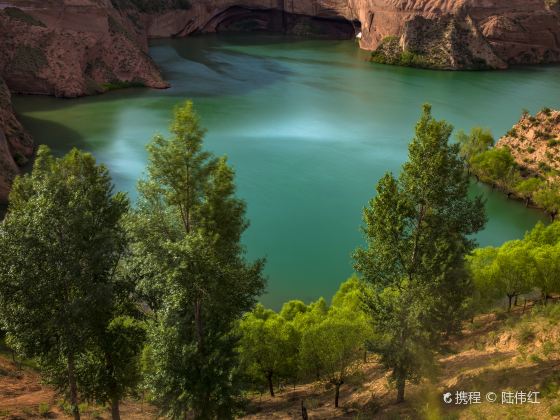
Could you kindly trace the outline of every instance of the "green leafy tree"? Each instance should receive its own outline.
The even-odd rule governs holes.
[[[55,372],[60,364],[64,365],[64,381],[53,378],[62,391],[68,392],[74,418],[79,419],[76,363],[88,350],[100,322],[111,309],[112,277],[125,246],[125,236],[120,222],[128,208],[128,201],[122,193],[114,194],[110,177],[106,168],[97,164],[92,156],[74,149],[62,158],[54,158],[47,147],[41,145],[31,174],[16,178],[11,192],[8,213],[0,228],[0,247],[3,257],[0,263],[0,314],[3,325],[25,356],[38,358],[45,372]]]
[[[241,336],[240,346],[241,364],[244,370],[257,382],[264,381],[268,388],[270,395],[274,398],[274,379],[291,376],[297,368],[299,337],[292,323],[276,313],[271,314],[265,318],[259,316],[260,308],[255,312],[249,312],[242,320],[239,328]]]
[[[522,294],[530,291],[536,274],[534,271],[535,267],[530,257],[529,250],[521,240],[507,242],[500,247],[494,260],[488,271],[488,274],[495,285],[496,289],[508,298],[508,311],[510,311],[512,306],[513,300]]]
[[[515,161],[508,148],[494,148],[474,156],[470,161],[471,170],[483,181],[502,188],[508,188],[515,180]]]
[[[374,332],[384,338],[375,350],[380,353],[382,363],[392,371],[392,377],[397,385],[397,401],[404,400],[406,380],[415,380],[421,373],[421,365],[430,364],[432,351],[438,347],[442,334],[464,316],[463,309],[471,288],[469,276],[464,275],[464,257],[474,249],[475,243],[471,235],[481,229],[485,222],[483,201],[479,198],[471,200],[468,195],[469,179],[464,170],[464,162],[459,156],[459,144],[447,144],[453,127],[443,121],[437,121],[432,117],[430,106],[426,105],[416,128],[416,135],[409,147],[409,160],[404,165],[399,180],[387,173],[379,182],[376,195],[364,211],[364,232],[368,247],[358,249],[355,253],[356,269],[372,287],[369,299]],[[416,352],[425,348],[422,359]]]
[[[246,263],[240,239],[248,224],[245,218],[245,204],[235,197],[234,173],[224,158],[217,158],[202,149],[204,133],[191,102],[176,109],[170,129],[171,138],[156,136],[148,146],[149,160],[146,180],[139,182],[139,204],[127,224],[132,237],[132,257],[127,263],[130,273],[138,280],[138,291],[154,312],[154,319],[149,323],[148,336],[149,343],[145,354],[146,366],[146,383],[156,404],[168,415],[174,418],[182,418],[190,411],[198,418],[230,418],[235,410],[237,393],[233,373],[238,362],[236,350],[238,338],[234,333],[234,326],[244,313],[253,307],[256,297],[263,291],[262,262]]]
[[[496,286],[492,273],[492,265],[498,253],[498,249],[493,247],[478,248],[470,255],[466,257],[468,271],[471,276],[473,284],[472,295],[469,300],[469,314],[471,317],[488,309],[500,298],[503,297],[502,291]]]
[[[364,339],[364,332],[361,323],[339,317],[329,316],[320,323],[305,331],[302,338],[301,349],[302,366],[312,367],[319,366],[321,378],[334,387],[335,391],[335,408],[339,407],[340,388],[350,376],[359,369],[359,362],[361,358]]]
[[[533,194],[533,200],[537,206],[545,210],[550,216],[551,220],[555,220],[557,215],[560,210],[560,189],[557,185],[553,184],[548,184]]]
[[[457,131],[456,138],[460,146],[459,154],[466,162],[470,162],[472,158],[490,149],[495,143],[491,130],[480,127],[473,127],[468,135],[463,130]]]
[[[553,246],[551,245],[545,245],[531,250],[531,256],[534,262],[535,268],[535,280],[533,285],[540,289],[544,303],[546,303],[551,292],[556,292],[560,291],[560,243]]]
[[[560,241],[560,223],[556,222],[546,225],[542,222],[538,222],[532,230],[525,235],[524,240],[528,247],[535,248],[544,245],[557,245]]]
[[[525,179],[516,184],[514,188],[516,192],[520,197],[524,199],[526,207],[527,207],[533,198],[534,194],[538,192],[543,185],[543,181],[539,179],[534,177],[529,178]]]
[[[303,301],[299,300],[292,300],[283,304],[283,305],[279,314],[281,317],[288,321],[294,320],[298,315],[305,314],[310,309]]]

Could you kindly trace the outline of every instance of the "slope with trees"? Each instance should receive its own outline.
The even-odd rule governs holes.
[[[444,333],[456,327],[464,316],[463,305],[470,292],[469,277],[464,275],[464,257],[476,247],[471,235],[481,229],[485,222],[483,203],[480,197],[473,200],[468,197],[469,180],[457,145],[448,143],[453,128],[444,121],[437,121],[432,116],[430,106],[425,105],[422,116],[417,124],[414,138],[409,147],[409,160],[404,164],[399,179],[388,173],[379,181],[376,195],[364,211],[364,234],[368,246],[357,250],[354,257],[356,261],[355,268],[371,286],[368,299],[374,330],[380,339],[372,347],[381,357],[381,363],[390,370],[397,389],[397,401],[404,401],[406,380],[414,381],[425,375],[431,365]]]

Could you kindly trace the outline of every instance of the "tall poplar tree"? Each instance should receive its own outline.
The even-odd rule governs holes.
[[[433,361],[433,352],[437,349],[443,333],[453,328],[462,316],[463,303],[471,291],[470,281],[464,268],[464,257],[474,249],[475,243],[471,236],[485,225],[484,205],[480,197],[471,200],[468,195],[469,179],[462,159],[459,155],[459,145],[447,143],[453,129],[447,122],[433,119],[430,105],[425,105],[422,116],[416,126],[415,136],[409,147],[409,156],[398,179],[388,172],[379,182],[376,195],[364,211],[364,232],[367,246],[355,252],[355,267],[371,286],[368,302],[373,320],[373,328],[379,339],[374,342],[374,350],[380,353],[382,363],[391,370],[397,389],[397,401],[404,401],[406,381],[418,379]]]
[[[139,183],[139,203],[128,224],[133,240],[132,248],[133,257],[128,263],[131,273],[139,278],[139,291],[155,313],[148,331],[148,347],[146,351],[147,371],[146,382],[156,403],[164,413],[174,418],[184,418],[190,411],[199,419],[233,417],[236,391],[233,372],[237,364],[237,336],[233,333],[235,322],[255,304],[255,299],[263,290],[262,261],[247,263],[240,237],[248,225],[245,216],[245,203],[235,197],[234,173],[224,158],[217,158],[203,150],[204,131],[190,101],[175,110],[170,139],[157,135],[148,146],[149,159],[146,178]]]
[[[0,227],[0,318],[3,326],[24,355],[38,358],[41,366],[48,373],[63,371],[63,381],[58,374],[56,383],[61,391],[68,392],[74,419],[79,419],[77,376],[77,361],[88,349],[99,328],[99,320],[104,320],[112,305],[112,278],[126,243],[121,221],[128,208],[127,197],[120,193],[114,194],[110,177],[106,168],[97,164],[91,155],[74,149],[62,158],[54,158],[47,147],[40,146],[32,173],[15,179],[7,215]]]

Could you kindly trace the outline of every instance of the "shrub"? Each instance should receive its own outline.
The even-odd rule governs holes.
[[[540,389],[541,395],[545,398],[552,398],[556,397],[560,388],[560,374],[556,373],[550,376],[544,380],[541,384]]]
[[[543,361],[542,360],[538,355],[534,354],[532,354],[531,356],[530,354],[529,360],[535,363],[539,363]]]
[[[113,80],[113,81],[103,84],[102,83],[102,88],[106,91],[110,91],[114,90],[138,87],[145,87],[146,85],[141,81],[134,80],[132,81],[127,81]]]
[[[556,147],[559,143],[560,145],[560,140],[558,139],[549,139],[547,143],[549,147]]]
[[[40,403],[38,409],[39,415],[46,418],[49,417],[50,413],[50,405],[47,403]]]
[[[554,404],[556,405],[552,405],[549,410],[549,414],[552,416],[560,416],[560,404]]]
[[[533,330],[529,325],[525,324],[519,328],[519,330],[517,336],[518,341],[522,344],[527,344],[534,340],[535,336],[535,334]]]
[[[517,137],[517,131],[515,127],[514,127],[507,132],[507,136],[515,138]]]
[[[547,357],[552,353],[555,351],[555,347],[553,343],[551,341],[547,341],[543,343],[542,350],[544,356]]]

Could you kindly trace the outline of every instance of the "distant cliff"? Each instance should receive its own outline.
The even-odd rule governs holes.
[[[0,3],[0,75],[12,92],[73,97],[104,92],[111,89],[132,86],[167,87],[157,67],[148,54],[148,38],[181,37],[195,33],[260,30],[281,31],[295,35],[340,38],[353,38],[358,34],[361,48],[372,51],[372,60],[384,63],[446,69],[503,69],[513,64],[530,64],[560,62],[560,0],[397,0],[47,0],[5,0]],[[0,102],[0,130],[8,136],[12,158],[17,148],[12,133],[17,124],[8,101]],[[4,184],[9,182],[15,169],[11,163],[3,163],[0,171]],[[29,135],[19,134],[25,153],[17,153],[28,156]],[[6,196],[0,184],[0,200]],[[0,143],[0,155],[7,156],[4,149]]]
[[[262,29],[267,27],[262,10],[280,10],[288,16],[308,16],[325,21],[345,21],[361,34],[360,45],[363,49],[375,51],[374,56],[379,61],[395,64],[416,65],[424,67],[448,69],[477,69],[484,68],[503,69],[513,64],[532,64],[560,62],[560,5],[558,0],[321,0],[200,0],[193,3],[191,8],[179,11],[173,10],[144,13],[141,19],[149,36],[154,37],[185,36],[195,32],[219,31],[234,27],[235,22],[251,20],[250,11],[259,11],[259,16],[253,15],[253,24]]]
[[[147,40],[143,31],[135,26],[131,21],[116,11],[108,0],[59,0],[50,2],[36,1],[13,1],[19,7],[6,7],[0,13],[0,74],[13,92],[73,97],[100,92],[117,85],[132,84],[161,88],[166,86],[157,67],[148,55]]]

